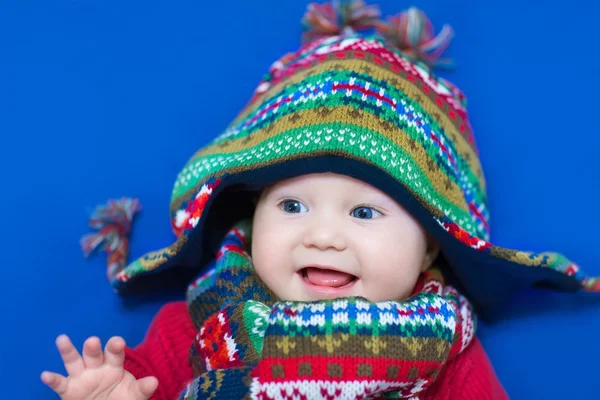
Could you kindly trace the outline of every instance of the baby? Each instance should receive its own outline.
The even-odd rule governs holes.
[[[432,265],[439,252],[439,247],[416,220],[399,204],[383,192],[364,182],[342,175],[330,173],[304,175],[276,183],[264,189],[259,196],[253,220],[251,253],[257,275],[279,299],[309,301],[355,296],[363,297],[373,302],[389,300],[405,300],[412,292],[420,274]],[[149,399],[159,383],[155,377],[148,377],[138,380],[124,369],[125,341],[119,337],[110,338],[102,354],[99,339],[94,337],[85,341],[82,358],[65,335],[57,338],[57,346],[64,361],[69,378],[48,372],[42,373],[42,380],[64,399]]]
[[[587,276],[564,256],[554,253],[530,253],[502,248],[491,244],[485,182],[462,91],[431,72],[453,33],[447,26],[435,37],[430,20],[415,7],[382,23],[377,9],[358,0],[310,6],[304,19],[306,45],[274,62],[247,105],[221,136],[193,155],[179,175],[172,194],[171,223],[178,240],[173,244],[126,265],[124,239],[111,241],[108,274],[114,289],[121,294],[179,284],[187,286],[187,301],[166,305],[154,319],[144,342],[134,349],[126,348],[123,338],[111,337],[103,353],[98,338],[86,339],[81,356],[65,335],[56,340],[69,377],[45,371],[40,378],[64,399],[260,399],[355,399],[359,398],[498,399],[507,398],[477,337],[473,308],[485,316],[518,289],[541,285],[562,290],[600,291],[599,280]],[[133,210],[124,206],[117,223],[132,219]],[[379,34],[360,37],[355,31],[376,28]],[[119,225],[111,231],[124,233]]]

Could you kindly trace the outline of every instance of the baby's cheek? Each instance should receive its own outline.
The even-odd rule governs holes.
[[[363,283],[367,294],[366,298],[373,298],[377,301],[387,301],[389,300],[402,301],[410,297],[418,279],[419,272],[415,270],[405,270],[402,265],[395,265],[388,268],[373,269],[368,275],[363,277]]]
[[[259,277],[262,279],[264,275],[264,270],[266,269],[265,260],[266,256],[263,251],[260,245],[253,243],[252,246],[251,260],[254,268]]]
[[[268,251],[261,251],[258,257],[253,260],[253,265],[258,276],[267,287],[276,294],[279,295],[278,291],[280,284],[282,272],[280,267],[278,269],[279,261],[276,254]]]
[[[265,281],[266,280],[264,279],[269,277],[268,269],[269,270],[268,262],[261,257],[257,257],[253,257],[253,265],[255,270],[257,274],[261,280]]]

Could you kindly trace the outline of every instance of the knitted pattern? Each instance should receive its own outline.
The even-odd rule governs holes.
[[[387,301],[374,303],[358,297],[310,302],[278,301],[255,274],[251,258],[245,249],[250,246],[246,233],[251,231],[248,221],[243,221],[231,230],[223,242],[215,263],[208,274],[204,274],[188,288],[188,303],[199,332],[190,352],[196,378],[181,395],[182,400],[206,398],[221,399],[245,398],[254,399],[358,399],[384,395],[388,398],[418,398],[418,394],[432,384],[444,364],[465,349],[474,337],[475,326],[470,304],[454,288],[444,285],[440,272],[434,268],[422,274],[413,296],[403,302]],[[210,302],[204,300],[215,296],[225,300],[221,308],[214,312]]]
[[[125,265],[126,245],[112,255],[107,273],[115,292],[132,293],[144,288],[175,284],[182,287],[214,258],[218,242],[233,223],[254,213],[250,194],[276,182],[306,174],[329,172],[346,175],[368,183],[386,193],[407,210],[425,229],[440,246],[441,251],[465,293],[482,313],[501,305],[512,293],[534,286],[570,291],[600,292],[600,279],[586,275],[577,264],[560,253],[520,251],[494,245],[490,240],[490,223],[485,180],[466,106],[466,97],[455,85],[433,73],[432,65],[449,63],[439,58],[452,37],[452,30],[446,25],[436,37],[431,23],[423,12],[415,8],[385,21],[377,21],[379,10],[358,0],[339,1],[323,6],[311,5],[302,21],[308,31],[304,36],[309,42],[273,63],[246,105],[224,132],[194,154],[178,175],[171,197],[171,226],[177,238],[173,245],[146,254],[129,265]],[[358,35],[354,30],[377,27],[378,34]],[[223,207],[222,202],[237,201],[234,207]],[[83,246],[90,249],[91,239]]]
[[[431,68],[452,35],[448,26],[436,37],[426,15],[415,9],[389,20],[389,24],[374,22],[375,10],[356,0],[350,6],[335,1],[332,7],[310,7],[303,21],[314,30],[307,37],[319,37],[273,63],[249,102],[224,132],[194,154],[179,174],[172,192],[171,225],[178,239],[171,246],[149,253],[127,266],[111,272],[111,283],[118,293],[130,292],[138,279],[148,280],[162,271],[174,268],[202,268],[215,256],[206,243],[217,243],[235,220],[252,216],[249,211],[234,218],[223,208],[217,210],[211,207],[234,188],[252,190],[285,179],[308,173],[331,172],[348,175],[376,186],[404,206],[438,242],[451,267],[475,305],[483,311],[497,304],[516,291],[539,283],[556,289],[600,291],[600,281],[583,273],[579,266],[560,253],[537,253],[503,248],[490,243],[490,222],[484,176],[466,107],[466,97],[457,87],[432,72]],[[380,34],[357,35],[352,28],[378,26]],[[240,196],[238,201],[249,201],[249,197]],[[238,202],[238,210],[249,209]],[[402,51],[391,43],[401,43]],[[328,31],[336,36],[324,36]]]

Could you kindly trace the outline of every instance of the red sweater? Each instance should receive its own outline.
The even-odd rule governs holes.
[[[185,301],[166,303],[153,320],[143,342],[133,349],[126,348],[125,369],[133,374],[138,379],[147,376],[155,376],[159,382],[158,388],[151,400],[177,400],[181,392],[193,378],[192,369],[188,362],[188,353],[196,334],[196,331],[189,315]],[[433,385],[420,397],[430,400],[503,400],[508,398],[493,369],[479,340],[476,337],[466,350],[448,362]]]

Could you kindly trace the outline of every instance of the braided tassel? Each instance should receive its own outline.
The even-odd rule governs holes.
[[[600,277],[588,277],[590,278],[585,278],[581,283],[584,291],[591,292],[600,292]]]
[[[142,209],[138,200],[124,197],[119,200],[110,199],[105,205],[97,206],[90,217],[89,222],[89,226],[99,231],[96,233],[91,233],[86,235],[81,238],[80,243],[85,256],[89,256],[97,247],[104,243],[104,250],[108,253],[107,268],[107,277],[111,280],[126,264],[129,252],[129,242],[127,237],[130,232],[133,218],[136,213]]]
[[[302,36],[302,42],[307,43],[325,37],[343,34],[350,34],[356,31],[367,30],[376,27],[379,23],[380,12],[378,6],[373,5],[369,6],[365,4],[363,0],[335,0],[321,5],[314,3],[309,4],[302,20],[304,28],[304,32]]]
[[[434,31],[432,23],[424,12],[414,6],[406,11],[394,16],[388,18],[388,22],[383,22],[379,24],[378,31],[389,43],[398,48],[404,53],[416,59],[424,62],[431,67],[446,68],[452,67],[453,63],[451,59],[441,59],[440,57],[449,45],[454,33],[452,29],[449,25],[444,25],[438,36],[434,36]]]

